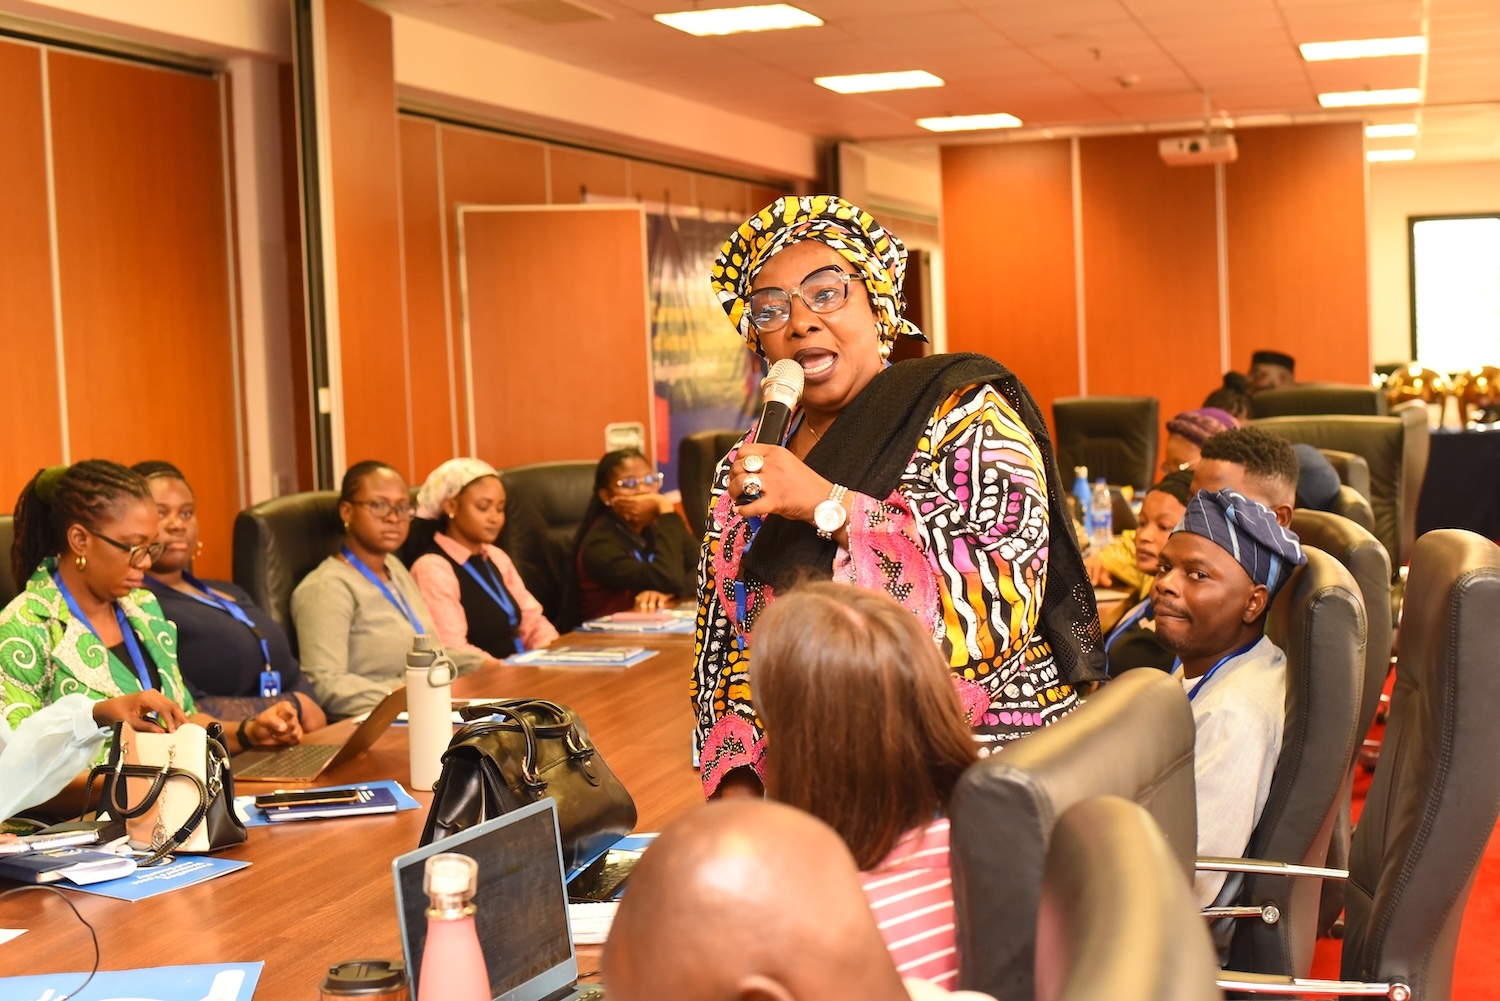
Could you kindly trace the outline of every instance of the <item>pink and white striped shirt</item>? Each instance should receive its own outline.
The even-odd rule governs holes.
[[[903,978],[919,978],[949,988],[956,982],[957,970],[953,901],[949,852],[949,819],[940,818],[925,826],[906,832],[883,861],[861,876],[864,891],[897,969]]]

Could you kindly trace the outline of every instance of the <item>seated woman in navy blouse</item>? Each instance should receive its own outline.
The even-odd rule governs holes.
[[[661,478],[638,449],[623,449],[606,454],[596,468],[595,492],[574,546],[584,620],[623,611],[660,609],[696,592],[698,548],[672,504],[659,493]]]
[[[212,714],[229,718],[252,715],[279,701],[291,702],[296,708],[304,731],[316,730],[327,724],[325,713],[313,698],[311,685],[304,678],[284,632],[237,584],[216,580],[200,580],[191,573],[191,562],[202,550],[193,492],[182,473],[171,463],[152,460],[131,467],[146,478],[159,512],[159,539],[167,545],[145,576],[145,585],[157,598],[166,617],[178,626],[178,665],[195,702]]]

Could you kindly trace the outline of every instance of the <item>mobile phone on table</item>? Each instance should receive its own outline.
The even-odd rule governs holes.
[[[254,805],[262,809],[295,806],[348,803],[358,801],[359,791],[353,788],[270,793],[255,796]]]

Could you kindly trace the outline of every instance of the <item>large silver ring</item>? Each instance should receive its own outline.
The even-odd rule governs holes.
[[[763,484],[760,478],[753,473],[745,477],[742,483],[742,493],[747,496],[758,497],[763,493]]]
[[[744,459],[744,468],[747,473],[757,473],[764,468],[764,457],[758,454],[749,454]]]

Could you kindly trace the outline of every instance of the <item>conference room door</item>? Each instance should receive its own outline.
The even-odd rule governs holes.
[[[457,211],[464,378],[471,453],[499,467],[556,459],[597,459],[604,451],[606,424],[638,421],[645,427],[648,446],[655,441],[644,209],[638,205],[459,205]]]

